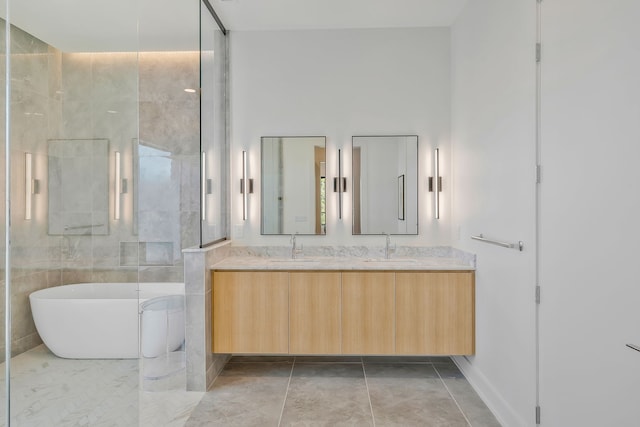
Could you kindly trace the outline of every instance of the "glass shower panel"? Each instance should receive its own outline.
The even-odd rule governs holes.
[[[11,425],[139,425],[138,362],[138,239],[133,230],[133,143],[138,137],[138,1],[122,0],[99,3],[76,0],[57,2],[35,0],[33,2],[11,1],[11,176],[11,338],[11,407]],[[72,291],[75,304],[67,305],[62,293]]]
[[[226,129],[226,37],[205,4],[201,2],[200,21],[200,65],[201,111],[200,129],[201,159],[201,246],[225,239],[228,235],[228,190],[227,177],[228,151]]]
[[[6,98],[6,26],[5,13],[7,4],[4,0],[0,0],[0,40],[0,80],[2,84],[0,86],[0,130],[2,143],[0,145],[0,234],[2,241],[0,244],[0,269],[1,273],[0,280],[0,361],[2,365],[0,372],[0,396],[2,396],[0,403],[0,425],[6,425],[8,401],[6,389],[6,370],[9,365],[5,362],[6,345],[5,334],[6,317],[5,306],[5,293],[6,289],[5,272],[5,258],[7,249],[5,240],[6,234],[6,192],[5,188],[6,182],[6,156],[5,152],[6,146],[6,125],[7,121]]]
[[[167,421],[189,413],[182,406],[186,391],[184,336],[185,332],[184,261],[183,250],[199,244],[200,215],[199,194],[199,127],[200,107],[199,74],[198,1],[169,0],[162,3],[162,16],[171,19],[160,20],[160,14],[150,13],[141,15],[139,28],[140,46],[138,77],[139,85],[139,138],[134,144],[137,159],[136,188],[136,204],[139,277],[143,296],[148,282],[152,282],[163,296],[142,302],[141,402],[141,422],[145,425],[166,425]],[[157,2],[143,0],[143,10],[158,10]],[[163,345],[154,346],[147,340],[151,335],[159,338]],[[159,328],[153,329],[157,321]]]

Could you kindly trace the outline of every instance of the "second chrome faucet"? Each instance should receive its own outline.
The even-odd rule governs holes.
[[[291,257],[292,259],[296,259],[300,256],[303,255],[303,245],[301,244],[298,245],[296,241],[297,233],[291,235],[290,243],[292,244],[292,248]]]
[[[390,259],[390,255],[395,251],[395,243],[392,247],[391,244],[390,233],[382,233],[386,236],[385,251],[385,259]]]

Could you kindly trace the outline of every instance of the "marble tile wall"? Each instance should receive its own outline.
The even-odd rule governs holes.
[[[158,281],[183,282],[183,265],[181,248],[199,244],[199,104],[197,94],[188,93],[183,90],[199,86],[198,52],[158,52],[149,53],[62,53],[61,108],[62,124],[50,134],[55,138],[107,138],[109,142],[109,170],[114,170],[114,151],[120,151],[122,160],[122,177],[128,181],[129,191],[121,196],[121,217],[117,220],[110,215],[109,234],[105,236],[65,236],[62,242],[62,256],[66,279],[73,280],[80,278],[114,281],[122,277],[143,282]],[[151,261],[144,250],[138,253],[143,257],[139,270],[137,263],[131,264],[129,256],[123,259],[121,248],[123,243],[149,242],[157,247],[172,248],[172,253],[163,255],[163,262]],[[114,193],[115,179],[110,175],[110,194]],[[113,212],[113,196],[110,196],[110,212]]]
[[[211,354],[211,278],[210,265],[228,256],[230,245],[230,240],[205,248],[193,248],[184,250],[185,260],[185,281],[186,303],[186,350],[187,360],[186,373],[187,391],[206,391],[211,385],[229,359],[231,355]]]
[[[41,343],[32,320],[28,296],[33,291],[60,284],[62,277],[60,267],[60,237],[48,236],[46,219],[47,199],[46,169],[47,165],[47,137],[50,128],[56,128],[59,124],[59,115],[51,114],[52,84],[60,81],[61,74],[59,68],[61,52],[16,27],[12,27],[11,32],[11,142],[11,196],[12,204],[11,232],[12,324],[12,354],[19,354]],[[32,154],[33,176],[40,183],[38,194],[31,195],[32,207],[32,219],[26,219],[25,170],[25,156],[27,152]],[[0,21],[1,42],[4,47],[5,21]],[[4,201],[4,165],[2,171],[0,199]],[[4,303],[0,309],[0,324],[4,331]],[[2,118],[1,127],[5,128],[5,104],[0,107]],[[0,347],[1,360],[4,355],[4,338]],[[2,288],[4,293],[4,271],[2,271]],[[4,81],[4,60],[1,72]],[[5,163],[3,150],[1,164]],[[2,84],[2,95],[4,99],[4,84]]]
[[[173,258],[170,264],[140,266],[140,281],[183,281],[184,274],[182,249],[199,244],[200,221],[199,178],[200,156],[200,104],[198,94],[184,91],[199,87],[199,52],[141,52],[139,58],[139,106],[140,142],[139,225],[139,241],[144,242],[173,242]]]
[[[109,204],[107,219],[108,235],[64,235],[61,243],[63,275],[63,283],[72,283],[78,279],[92,280],[94,268],[102,277],[110,270],[122,277],[121,268],[135,270],[136,267],[120,267],[120,241],[137,241],[134,231],[133,191],[121,195],[121,219],[115,219],[113,214],[114,204],[115,180],[113,171],[115,167],[115,151],[120,152],[122,161],[122,177],[133,184],[134,143],[138,135],[137,114],[138,59],[136,53],[62,53],[60,88],[55,88],[54,93],[60,93],[60,99],[55,108],[60,108],[61,122],[58,128],[50,130],[50,139],[78,140],[108,139],[107,161],[108,169],[107,177],[109,184],[108,196]],[[97,206],[92,215],[97,218],[99,211]]]

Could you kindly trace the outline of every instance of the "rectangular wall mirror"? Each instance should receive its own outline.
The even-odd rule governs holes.
[[[262,166],[262,186],[261,233],[265,235],[296,234],[326,235],[326,137],[311,136],[313,137],[261,137]]]
[[[353,224],[352,233],[356,235],[389,233],[414,235],[418,233],[418,137],[414,135],[404,136],[353,136],[352,141],[352,170]]]
[[[109,139],[65,139],[65,140],[48,140],[48,235],[109,235]]]

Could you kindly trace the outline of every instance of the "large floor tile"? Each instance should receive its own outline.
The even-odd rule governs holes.
[[[404,378],[409,379],[437,379],[439,378],[433,365],[429,364],[410,364],[376,363],[378,364],[365,365],[364,369],[367,379],[400,379]]]
[[[366,426],[373,425],[373,421],[363,371],[361,364],[295,364],[281,421],[281,426]]]
[[[435,426],[458,427],[468,426],[468,423],[431,365],[366,365],[367,382],[376,426]]]
[[[449,378],[453,378],[464,379],[465,377],[459,369],[455,364],[451,363],[452,364],[434,364],[434,367],[442,379]]]
[[[279,421],[286,394],[291,370],[291,366],[283,363],[273,364],[229,364],[216,380],[212,389],[207,392],[185,425],[187,427],[214,426],[277,426]]]
[[[442,378],[453,397],[457,402],[460,407],[473,427],[500,427],[500,424],[492,413],[487,407],[464,377],[459,378]]]

